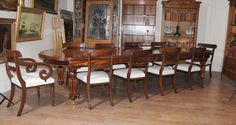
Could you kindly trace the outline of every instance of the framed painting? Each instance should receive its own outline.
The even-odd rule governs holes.
[[[74,31],[74,27],[73,29],[74,25],[73,16],[73,12],[65,10],[60,10],[60,16],[64,21],[65,38],[65,41],[67,42],[71,42],[73,41]]]
[[[37,40],[41,40],[43,36],[43,32],[45,16],[45,11],[40,9],[30,8],[22,7],[18,6],[17,17],[17,42],[28,41]]]
[[[0,18],[0,63],[3,63],[4,62],[3,53],[2,54],[3,50],[4,47],[8,49],[15,49],[15,42],[16,44],[15,39],[15,20],[13,19]],[[5,44],[4,42],[5,40]]]
[[[58,0],[31,0],[32,2],[31,3],[33,8],[37,8],[46,10],[46,12],[54,14],[57,14],[58,8]]]
[[[17,5],[21,6],[24,5],[24,0],[1,0],[0,3],[0,10],[1,10],[16,11],[17,9]]]

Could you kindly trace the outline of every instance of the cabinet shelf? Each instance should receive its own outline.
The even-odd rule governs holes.
[[[139,42],[147,44],[154,42],[155,38],[156,15],[156,3],[157,0],[150,0],[147,2],[143,2],[143,0],[123,0],[122,3],[122,28],[121,39],[123,45],[126,42]],[[155,4],[150,4],[150,2],[153,3],[155,3]]]
[[[151,25],[145,24],[137,24],[127,23],[123,23],[123,25],[132,26],[156,26],[152,24]]]
[[[164,35],[164,37],[170,37],[183,38],[181,37],[190,38],[195,38],[195,36],[182,35],[181,36],[171,35]]]
[[[155,16],[157,15],[149,14],[129,14],[131,13],[127,14],[124,13],[123,16],[127,16],[125,15],[130,16]]]
[[[133,36],[150,36],[154,37],[154,35],[148,35],[136,34],[124,34],[122,35]]]
[[[199,2],[195,0],[191,0],[191,2],[188,1],[190,0],[180,0],[182,1],[176,0],[168,0],[166,1],[162,1],[163,6],[162,27],[161,37],[161,41],[165,41],[168,43],[178,45],[178,47],[180,47],[185,50],[189,50],[192,47],[196,46],[197,34],[198,28],[198,24],[199,10],[201,2]],[[178,36],[174,35],[175,32],[178,32],[182,35]],[[171,34],[166,34],[166,32],[170,32],[173,31]],[[187,35],[186,32],[189,34],[194,34],[192,35]]]

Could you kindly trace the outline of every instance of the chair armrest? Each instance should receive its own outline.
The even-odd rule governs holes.
[[[20,64],[21,66],[25,66],[27,74],[28,73],[36,72],[36,70],[39,74],[39,77],[42,79],[46,81],[50,76],[52,76],[53,71],[51,66],[49,64],[42,62],[37,62],[33,59],[31,58],[20,58]]]

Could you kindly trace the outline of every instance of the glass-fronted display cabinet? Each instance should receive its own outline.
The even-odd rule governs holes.
[[[222,75],[225,75],[232,79],[236,80],[236,47],[236,0],[229,0],[229,4],[230,10],[229,8],[228,25],[227,37],[226,40],[225,45],[224,62],[222,70]]]
[[[173,46],[182,48],[183,51],[188,51],[191,47],[195,47],[197,38],[198,23],[199,9],[201,2],[193,0],[167,0],[169,1],[164,1],[162,2],[163,6],[162,22],[161,39],[161,40],[167,42],[169,46]]]

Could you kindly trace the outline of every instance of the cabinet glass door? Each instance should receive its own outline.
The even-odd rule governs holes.
[[[86,13],[85,32],[85,41],[89,46],[90,47],[95,47],[93,46],[97,43],[111,43],[112,33],[112,22],[113,6],[113,2],[111,1],[103,1],[98,0],[94,1],[87,1],[86,6]]]

